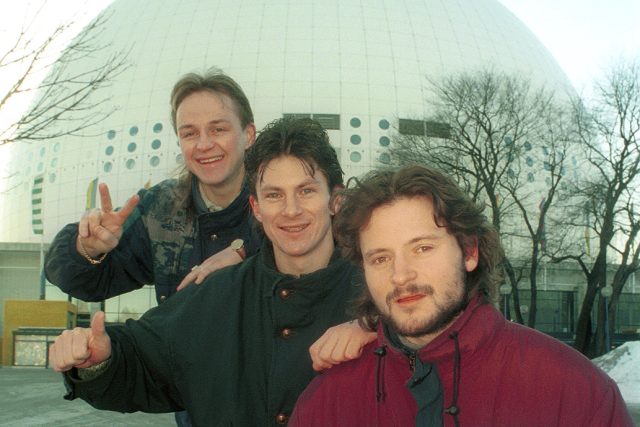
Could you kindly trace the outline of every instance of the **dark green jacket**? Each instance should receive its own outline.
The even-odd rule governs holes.
[[[259,254],[238,265],[218,271],[199,286],[191,286],[180,292],[161,305],[147,312],[139,321],[129,320],[125,325],[108,328],[112,346],[112,359],[107,371],[91,381],[76,381],[72,372],[65,375],[71,398],[80,397],[97,408],[126,412],[171,412],[182,408],[187,409],[195,426],[261,426],[276,425],[290,414],[298,396],[313,377],[308,347],[329,327],[347,321],[346,308],[360,290],[358,270],[335,252],[328,268],[297,278],[276,272],[271,245],[266,243]]]
[[[197,189],[197,182],[187,178],[181,180],[171,179],[163,181],[147,190],[140,190],[140,202],[125,224],[123,234],[117,247],[98,265],[91,265],[77,252],[75,244],[78,232],[77,223],[66,225],[55,238],[45,258],[45,272],[47,279],[67,294],[85,301],[101,301],[139,288],[146,284],[155,285],[157,302],[161,303],[176,292],[177,286],[194,265],[225,248],[236,238],[243,238],[247,255],[253,255],[258,251],[262,239],[253,226],[252,214],[248,201],[248,189],[245,185],[240,194],[227,208],[216,212],[208,212]]]

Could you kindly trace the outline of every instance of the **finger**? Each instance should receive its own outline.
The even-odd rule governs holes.
[[[102,211],[98,209],[91,209],[85,213],[84,219],[86,219],[87,227],[87,233],[88,233],[87,237],[95,236],[97,233],[97,228],[101,227],[102,217]]]
[[[78,225],[78,233],[80,237],[87,238],[89,235],[89,225],[87,216],[87,212],[85,212],[81,218]]]
[[[75,366],[82,363],[89,358],[91,354],[88,343],[87,332],[81,328],[75,328],[72,332],[72,339],[69,351],[65,358],[65,364],[68,366]]]
[[[120,219],[122,223],[129,217],[136,207],[140,200],[140,196],[136,194],[129,198],[123,207],[118,211],[117,215],[119,219]]]
[[[194,282],[196,285],[200,285],[206,278],[209,274],[209,269],[205,266],[200,266],[200,267],[197,271],[197,276]]]
[[[196,275],[196,273],[195,272],[191,272],[186,275],[177,288],[177,292],[185,288],[190,285],[193,281],[193,279]]]
[[[111,198],[110,194],[109,189],[106,183],[99,183],[99,189],[101,201],[101,207],[102,211],[107,212],[111,212],[113,209]]]
[[[99,338],[106,334],[105,325],[105,313],[102,311],[98,311],[94,316],[91,322],[91,332],[94,338]]]

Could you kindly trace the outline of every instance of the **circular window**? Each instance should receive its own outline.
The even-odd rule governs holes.
[[[116,135],[116,131],[114,130],[109,130],[107,133],[107,137],[109,140],[113,140],[114,139]]]
[[[137,126],[132,126],[129,131],[129,133],[132,137],[133,136],[137,135],[139,130]]]
[[[528,173],[527,178],[528,182],[534,182],[535,178],[533,173]]]
[[[42,172],[44,168],[44,164],[41,162],[40,162],[37,167],[37,171],[40,172]]]
[[[353,117],[350,121],[350,125],[354,128],[358,128],[361,126],[361,122],[359,118],[355,117]]]
[[[56,167],[58,163],[58,158],[53,158],[55,159],[52,159],[51,163],[51,167]]]
[[[526,164],[531,167],[531,165],[532,167],[534,162],[533,159],[531,157],[527,157],[526,160]]]
[[[362,157],[360,153],[358,152],[352,152],[350,155],[350,160],[355,163],[360,162]]]
[[[137,148],[137,144],[133,142],[132,142],[128,145],[127,149],[129,153],[135,152],[136,148]]]
[[[532,147],[531,143],[527,141],[527,142],[524,143],[524,147],[526,151],[530,151],[532,148]]]
[[[379,138],[379,143],[380,145],[385,147],[390,145],[390,140],[387,136],[383,136]]]
[[[158,166],[160,162],[160,158],[157,156],[152,156],[150,160],[150,164],[152,167],[156,167]]]
[[[379,161],[384,164],[388,164],[391,162],[391,158],[390,154],[386,153],[382,153],[379,157]]]
[[[152,149],[156,150],[160,148],[161,146],[161,141],[158,139],[156,139],[152,141],[151,145]]]
[[[40,151],[39,152],[40,156],[43,157],[45,155],[46,151],[45,147],[41,147]]]
[[[103,168],[104,172],[108,173],[112,171],[113,166],[111,162],[105,162],[103,166]]]
[[[126,168],[130,170],[134,168],[135,166],[135,160],[133,159],[128,159],[126,162]]]
[[[50,175],[49,173],[49,181],[50,183],[54,183],[56,179],[56,175],[55,173],[51,173]]]
[[[383,119],[379,121],[379,126],[380,128],[385,130],[389,128],[389,122],[385,119]]]
[[[352,144],[357,145],[361,143],[361,138],[359,135],[355,134],[353,134],[352,136],[351,134],[350,140]]]
[[[110,145],[111,146],[107,146],[105,150],[105,154],[108,156],[112,155],[114,151],[114,147]]]
[[[160,133],[163,129],[163,125],[160,123],[156,123],[153,127],[153,132],[156,133]]]
[[[54,152],[59,152],[60,148],[60,143],[58,142],[57,141],[54,145]]]

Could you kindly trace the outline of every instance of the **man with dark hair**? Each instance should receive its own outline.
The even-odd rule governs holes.
[[[97,408],[127,412],[169,412],[183,407],[188,411],[194,425],[285,425],[297,397],[314,375],[307,349],[328,327],[348,320],[344,309],[357,293],[357,269],[335,250],[331,228],[334,190],[342,186],[342,172],[335,152],[320,124],[307,119],[281,119],[266,127],[246,156],[246,171],[251,187],[250,205],[267,238],[258,254],[239,264],[219,270],[208,277],[202,286],[190,286],[157,307],[145,313],[139,321],[130,320],[124,325],[104,328],[104,313],[97,312],[90,329],[76,328],[60,335],[50,349],[50,364],[55,370],[64,372],[70,400],[78,396]]]
[[[633,426],[632,421],[616,385],[608,376],[575,350],[535,330],[507,321],[490,302],[500,279],[500,264],[503,254],[497,233],[482,214],[482,208],[464,195],[454,182],[435,170],[420,165],[401,169],[372,172],[345,193],[339,213],[334,222],[335,233],[349,258],[363,267],[367,288],[360,305],[362,319],[377,325],[378,340],[365,348],[360,359],[338,365],[314,380],[299,398],[290,426],[515,426]]]

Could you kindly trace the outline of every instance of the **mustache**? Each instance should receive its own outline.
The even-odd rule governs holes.
[[[389,305],[392,301],[397,299],[405,295],[418,294],[424,294],[429,296],[434,294],[434,288],[430,285],[426,284],[422,285],[414,284],[410,284],[406,286],[401,288],[396,288],[387,294],[386,299],[386,303]]]

